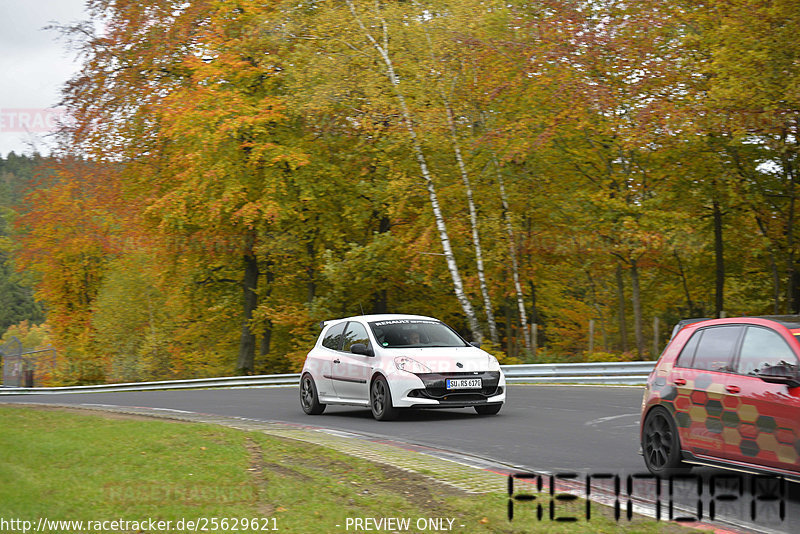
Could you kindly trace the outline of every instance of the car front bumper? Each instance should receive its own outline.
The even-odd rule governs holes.
[[[393,391],[393,404],[397,407],[430,408],[451,408],[477,406],[505,403],[506,398],[506,384],[504,374],[500,371],[486,371],[484,372],[422,373],[408,376],[403,380],[392,385],[401,386]],[[482,388],[448,390],[445,383],[449,379],[463,379],[481,378]]]

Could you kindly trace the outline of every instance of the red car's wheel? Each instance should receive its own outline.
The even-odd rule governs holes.
[[[642,438],[642,448],[645,464],[650,472],[658,476],[668,476],[682,470],[685,470],[688,466],[682,462],[680,441],[677,429],[672,417],[664,408],[656,407],[648,413],[643,427]]]

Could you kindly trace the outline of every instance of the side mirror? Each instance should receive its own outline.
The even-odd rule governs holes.
[[[374,356],[374,350],[366,345],[362,343],[354,343],[350,349],[351,353],[367,356]]]
[[[470,345],[476,347],[476,348],[480,348],[481,344],[482,343],[474,341],[469,343]]]
[[[800,387],[800,377],[795,369],[787,365],[778,365],[774,366],[766,367],[756,373],[756,376],[767,383],[779,384],[783,384],[790,388]]]

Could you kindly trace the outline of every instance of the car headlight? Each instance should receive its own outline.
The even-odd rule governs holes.
[[[492,355],[487,353],[489,369],[491,370],[498,369],[500,366],[499,362],[496,357]]]
[[[432,373],[431,369],[425,365],[411,358],[402,356],[394,358],[395,365],[398,370],[400,370],[415,374],[424,373]]]

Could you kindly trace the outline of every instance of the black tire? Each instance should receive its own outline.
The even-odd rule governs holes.
[[[313,379],[311,375],[307,373],[301,377],[300,389],[301,405],[304,412],[309,415],[318,415],[323,413],[326,407],[325,404],[320,403],[316,387]]]
[[[664,408],[656,407],[650,411],[646,417],[642,432],[641,443],[644,460],[647,468],[652,474],[663,477],[687,471],[690,467],[682,462],[680,440],[676,425],[671,415]]]
[[[493,404],[491,405],[486,405],[474,406],[475,411],[480,415],[495,415],[499,412],[502,407],[502,404]]]
[[[392,405],[391,392],[388,383],[384,377],[379,375],[375,378],[370,386],[370,405],[374,418],[379,421],[386,421],[395,419],[399,414],[399,410]]]

